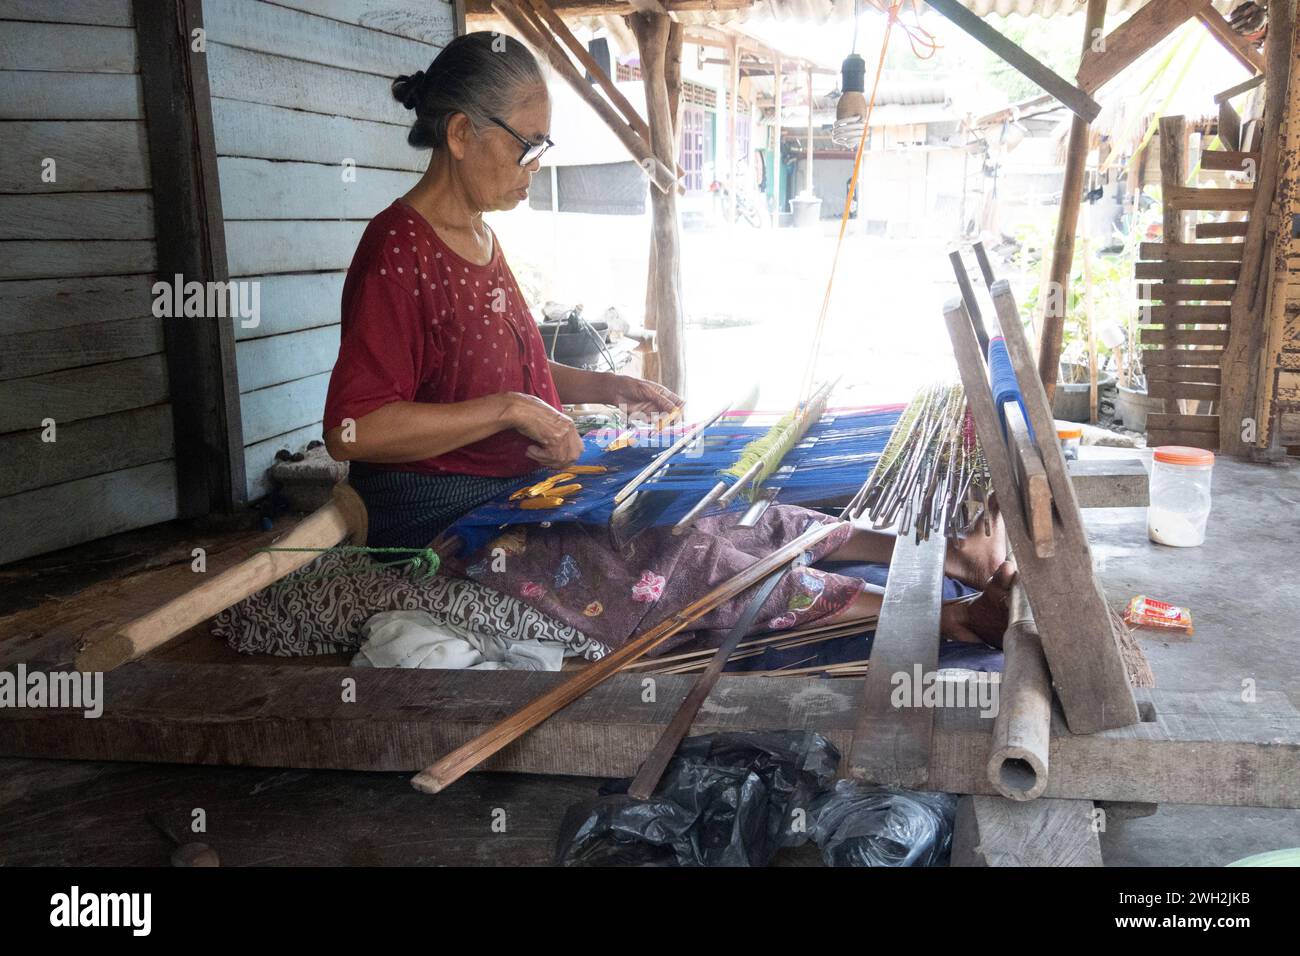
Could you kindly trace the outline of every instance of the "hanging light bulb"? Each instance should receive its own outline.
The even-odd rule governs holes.
[[[841,70],[841,93],[836,110],[836,117],[831,134],[832,143],[844,147],[856,147],[861,139],[868,106],[864,91],[866,61],[856,53],[851,53],[843,62]]]

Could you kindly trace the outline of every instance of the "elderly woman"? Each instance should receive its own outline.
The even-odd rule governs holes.
[[[582,451],[581,439],[561,403],[619,403],[641,412],[668,412],[681,401],[661,386],[631,377],[575,369],[549,362],[538,330],[484,212],[511,209],[524,200],[541,156],[549,148],[550,106],[544,78],[527,48],[503,34],[473,33],[453,39],[426,70],[395,80],[392,94],[417,116],[407,142],[432,154],[420,182],[371,221],[353,257],[342,295],[342,338],[324,413],[327,447],[334,459],[351,461],[351,482],[368,507],[371,546],[424,547],[459,515],[519,484],[522,474],[572,463]],[[738,531],[706,518],[691,535],[677,537],[652,529],[621,553],[597,530],[572,524],[507,535],[505,567],[481,561],[466,568],[470,577],[511,593],[613,647],[699,595],[826,515],[777,505],[754,530]],[[810,568],[787,577],[761,610],[761,628],[804,626],[817,620],[876,616],[881,602],[858,578]],[[1004,568],[986,596],[998,599],[945,609],[944,633],[966,641],[1000,637],[1008,569]],[[888,562],[894,539],[842,525],[815,549],[815,559]],[[979,586],[1002,564],[999,541],[987,540],[975,547],[949,551],[948,574]],[[741,616],[743,597],[708,615],[701,627],[724,628]]]

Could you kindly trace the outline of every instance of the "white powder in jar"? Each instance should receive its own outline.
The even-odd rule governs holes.
[[[1148,531],[1150,539],[1156,543],[1177,547],[1195,547],[1203,543],[1204,531],[1199,525],[1182,512],[1152,505],[1148,510]]]

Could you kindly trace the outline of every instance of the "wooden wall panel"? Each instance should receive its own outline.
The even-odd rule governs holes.
[[[138,46],[130,0],[0,0],[0,143],[0,370],[0,526],[0,563],[176,517],[177,495],[173,423],[163,349],[162,321],[152,314],[152,288],[157,260],[153,201]],[[44,419],[54,419],[56,442],[42,441]]]
[[[369,220],[410,189],[420,179],[416,172],[359,167],[354,170],[355,178],[345,178],[343,166],[300,162],[280,162],[238,157],[222,157],[219,164],[224,209],[227,220],[257,219],[288,219]]]
[[[447,0],[277,0],[278,5],[365,27],[372,30],[421,41],[441,48],[455,36],[453,4]]]
[[[241,322],[234,323],[237,341],[281,334],[338,323],[340,319],[340,304],[345,272],[328,272],[248,277],[248,281],[256,282],[260,290],[260,321],[257,326],[245,328]]]
[[[423,172],[428,165],[429,153],[411,148],[405,141],[405,133],[391,125],[214,98],[212,105],[217,147],[220,155],[323,163],[339,168],[344,159],[351,159],[357,166]]]
[[[268,439],[319,420],[322,416],[329,377],[328,372],[243,394],[241,398],[246,446]]]
[[[237,345],[238,373],[241,389],[248,392],[295,379],[331,370],[337,357],[340,338],[339,326],[335,324],[286,334],[240,341]]]
[[[170,460],[54,485],[49,487],[0,498],[0,525],[6,529],[0,538],[0,564],[70,546],[101,537],[173,519],[177,516],[175,466]]]
[[[366,225],[362,220],[341,221],[226,221],[226,235],[230,276],[235,277],[263,274],[346,270]]]

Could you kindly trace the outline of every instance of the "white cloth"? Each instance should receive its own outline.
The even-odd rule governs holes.
[[[455,623],[440,621],[425,611],[394,611],[375,614],[360,629],[364,642],[352,661],[354,667],[398,667],[403,668],[559,671],[565,655],[565,646],[555,642],[515,641],[498,636],[479,634]]]

